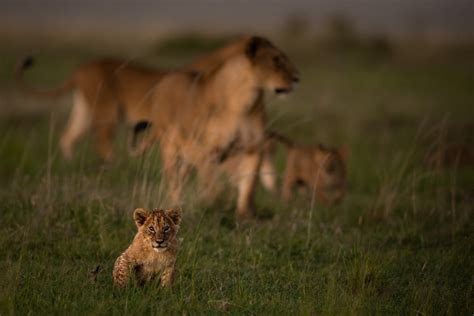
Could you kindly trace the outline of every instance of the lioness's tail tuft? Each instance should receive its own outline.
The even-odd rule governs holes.
[[[32,56],[27,56],[19,60],[14,74],[17,85],[26,93],[42,97],[56,97],[70,91],[74,88],[74,78],[71,77],[65,81],[59,86],[48,90],[39,89],[31,86],[25,82],[23,75],[24,75],[24,71],[28,69],[34,65],[35,61]]]

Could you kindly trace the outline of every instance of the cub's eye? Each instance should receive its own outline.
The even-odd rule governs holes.
[[[170,230],[170,229],[169,225],[165,225],[164,227],[164,231],[167,232]]]
[[[153,226],[149,226],[148,228],[148,232],[151,233],[155,233],[155,230]]]

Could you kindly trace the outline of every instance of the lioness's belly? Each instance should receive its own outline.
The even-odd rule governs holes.
[[[188,134],[180,150],[184,159],[189,163],[195,165],[200,165],[204,163],[221,163],[225,160],[241,153],[254,152],[260,150],[262,146],[264,138],[264,131],[260,126],[248,125],[246,121],[240,124],[228,125],[220,124],[216,125],[210,124],[206,130]]]

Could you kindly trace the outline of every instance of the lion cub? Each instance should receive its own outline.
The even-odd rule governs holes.
[[[157,209],[150,211],[141,208],[137,208],[133,213],[133,217],[138,229],[138,231],[129,247],[116,259],[113,271],[113,277],[115,286],[121,288],[125,287],[128,283],[131,270],[140,285],[142,285],[158,275],[162,286],[169,286],[172,282],[175,266],[178,244],[176,237],[181,220],[181,212],[177,210],[171,209],[165,210]]]
[[[297,145],[293,143],[285,137],[275,132],[269,132],[265,143],[263,160],[261,166],[260,173],[260,177],[263,184],[268,190],[275,192],[276,181],[275,176],[275,169],[273,165],[273,156],[275,155],[276,143],[283,144],[287,151],[286,167],[283,178],[282,189],[282,197],[286,201],[291,200],[294,188],[306,189],[307,193],[313,194],[314,193],[318,201],[328,204],[332,204],[341,200],[345,194],[346,188],[346,161],[347,152],[345,148],[337,149],[321,145],[309,145],[307,146]]]

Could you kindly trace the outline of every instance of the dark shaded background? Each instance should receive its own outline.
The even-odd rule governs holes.
[[[414,33],[429,38],[439,40],[467,38],[472,37],[474,29],[474,6],[471,0],[390,0],[386,1],[368,0],[353,1],[307,0],[281,1],[277,0],[239,1],[219,1],[215,0],[199,1],[182,0],[178,1],[153,1],[143,0],[135,1],[113,0],[98,1],[86,0],[46,0],[42,1],[24,0],[2,0],[0,4],[0,37],[5,38],[22,38],[47,36],[70,41],[75,39],[100,38],[106,34],[111,43],[133,38],[137,43],[152,41],[170,32],[185,31],[191,30],[208,34],[246,32],[260,32],[270,35],[278,34],[289,18],[297,16],[305,21],[307,30],[323,32],[329,18],[335,15],[344,15],[352,21],[359,31],[365,34],[388,33],[392,36],[403,37]]]

